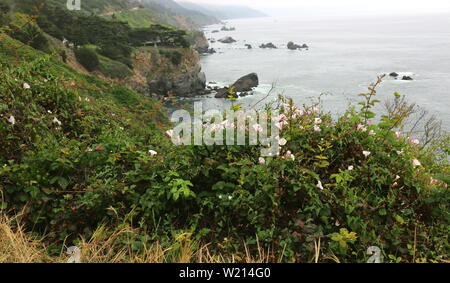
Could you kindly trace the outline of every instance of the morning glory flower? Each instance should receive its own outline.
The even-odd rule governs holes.
[[[58,124],[60,127],[62,124],[62,122],[60,121],[55,117],[52,122]]]
[[[167,133],[166,134],[170,137],[172,137],[174,132],[173,130],[169,130],[165,132]]]
[[[324,189],[320,180],[319,180],[316,186],[318,188],[321,190],[323,190]]]
[[[14,116],[10,116],[10,119],[9,117],[8,122],[12,124],[13,125],[15,125],[16,121]]]
[[[414,159],[413,162],[413,166],[414,168],[418,166],[421,166],[421,163],[416,159]]]
[[[262,126],[258,124],[256,124],[252,126],[254,130],[258,132],[262,132],[263,130]]]
[[[367,130],[367,127],[361,124],[358,124],[357,126],[357,130],[364,132],[368,131]]]
[[[263,157],[259,157],[259,164],[264,165],[266,162],[264,158]]]

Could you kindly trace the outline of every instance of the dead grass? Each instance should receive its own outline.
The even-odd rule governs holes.
[[[242,255],[235,254],[228,256],[212,252],[211,244],[202,245],[192,239],[190,233],[182,233],[173,238],[173,244],[167,248],[163,247],[159,242],[155,242],[149,246],[145,245],[135,252],[131,243],[138,235],[137,231],[126,224],[123,224],[114,231],[110,231],[104,225],[99,227],[88,241],[82,238],[77,246],[80,252],[79,262],[87,263],[185,263],[265,263],[273,261],[273,252],[258,245],[258,251],[256,255],[252,254],[247,247]],[[66,253],[68,246],[62,246],[60,256],[48,256],[47,247],[44,243],[44,238],[33,237],[31,233],[26,233],[24,228],[20,223],[19,217],[13,218],[0,214],[0,263],[62,263],[67,262],[75,257]]]

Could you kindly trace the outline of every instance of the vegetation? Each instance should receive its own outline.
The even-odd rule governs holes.
[[[450,136],[421,141],[403,129],[411,110],[401,95],[395,94],[388,114],[378,115],[374,111],[377,84],[370,86],[368,93],[360,94],[362,101],[335,119],[320,110],[320,102],[300,107],[283,97],[263,109],[279,109],[277,125],[280,129],[278,153],[270,157],[260,156],[263,146],[175,146],[168,137],[173,135],[162,104],[125,88],[78,73],[50,55],[40,51],[1,32],[0,37],[0,145],[0,262],[58,262],[67,260],[62,247],[76,245],[81,248],[83,262],[255,262],[366,262],[369,256],[366,252],[369,246],[379,246],[385,262],[447,262],[450,249],[448,241],[450,216],[449,171]],[[105,43],[113,39],[111,34],[92,42],[82,28],[73,33],[60,22],[54,22],[64,36],[71,35],[82,44],[95,44],[99,47],[84,46],[76,50],[78,59],[91,69],[100,68],[105,72],[111,62],[101,56],[123,58]],[[123,24],[111,27],[125,30],[116,39],[128,44],[153,39],[181,45],[182,32],[159,26],[136,31]],[[203,125],[204,131],[234,127],[235,123],[214,121]],[[175,50],[162,51],[175,65],[179,57]],[[99,24],[98,31],[106,27],[99,18],[91,17],[92,23]],[[111,77],[123,75],[111,72]],[[232,108],[239,111],[239,103]],[[71,14],[77,21],[79,15]]]
[[[160,49],[159,52],[162,55],[167,58],[171,60],[172,64],[177,65],[178,65],[181,63],[182,59],[182,54],[177,50],[166,50]]]
[[[84,66],[88,71],[93,71],[97,69],[99,65],[100,62],[98,57],[94,50],[90,48],[86,47],[82,47],[75,50],[75,55],[76,57],[78,62]]]

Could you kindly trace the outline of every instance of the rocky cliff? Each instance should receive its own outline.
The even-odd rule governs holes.
[[[195,50],[189,48],[185,49],[174,49],[150,47],[138,48],[133,59],[133,75],[124,81],[126,86],[138,92],[148,95],[170,95],[188,97],[205,94],[206,79],[205,75],[201,70],[199,55]]]

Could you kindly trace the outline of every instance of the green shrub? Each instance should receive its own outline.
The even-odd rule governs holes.
[[[50,48],[48,40],[39,28],[32,24],[29,24],[19,29],[17,27],[13,27],[11,32],[9,34],[12,38],[16,39],[38,50],[45,51],[43,52],[50,53]]]
[[[34,232],[48,234],[46,239],[69,243],[81,236],[88,238],[100,224],[114,226],[126,219],[147,232],[132,245],[138,249],[155,241],[162,242],[183,231],[191,233],[193,239],[207,243],[218,252],[245,257],[245,250],[256,251],[258,246],[271,249],[270,260],[309,262],[318,254],[321,261],[364,262],[369,258],[365,251],[371,246],[380,247],[386,261],[440,260],[449,254],[449,189],[448,138],[437,145],[443,154],[441,159],[431,147],[425,148],[396,132],[398,117],[382,116],[379,123],[372,122],[373,95],[365,94],[360,111],[352,108],[336,119],[318,110],[317,105],[298,108],[290,101],[283,99],[273,106],[281,111],[280,119],[285,122],[280,135],[286,142],[275,156],[265,158],[265,164],[259,162],[261,146],[174,146],[161,130],[165,126],[158,104],[122,87],[104,89],[85,80],[73,83],[53,70],[47,60],[37,60],[14,67],[2,64],[3,78],[0,82],[0,165],[1,210],[21,213]],[[315,250],[320,239],[321,251]]]
[[[89,71],[93,71],[97,69],[100,63],[98,56],[95,51],[90,48],[84,47],[82,47],[75,50],[75,55],[78,62],[82,65]]]
[[[160,54],[169,59],[170,59],[171,63],[175,65],[179,65],[182,61],[183,56],[181,52],[176,50],[159,50]]]

